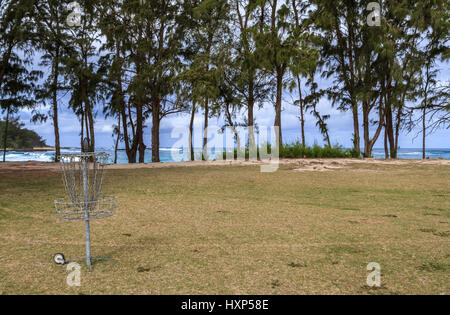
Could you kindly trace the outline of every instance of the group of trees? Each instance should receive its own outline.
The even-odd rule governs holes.
[[[373,145],[384,132],[386,157],[397,158],[399,132],[422,125],[424,148],[426,132],[450,125],[449,86],[437,80],[440,63],[449,58],[449,3],[445,0],[396,0],[380,2],[380,17],[374,16],[368,5],[370,1],[342,0],[77,0],[75,4],[64,0],[0,0],[0,105],[9,117],[23,107],[31,108],[35,122],[52,118],[55,136],[56,159],[60,153],[58,111],[66,105],[79,117],[81,140],[87,138],[91,151],[95,148],[95,118],[99,112],[118,121],[115,127],[116,147],[122,141],[130,163],[143,162],[145,151],[144,127],[151,122],[152,161],[159,162],[159,127],[162,119],[169,115],[184,112],[190,113],[190,146],[193,159],[192,137],[194,117],[199,112],[203,113],[205,130],[211,117],[222,116],[227,125],[235,129],[239,126],[249,126],[248,147],[254,147],[256,129],[255,110],[271,102],[275,108],[274,126],[280,127],[278,143],[282,144],[282,125],[283,93],[287,91],[296,96],[293,104],[298,108],[300,121],[299,136],[305,146],[305,121],[308,112],[315,119],[327,145],[332,146],[327,121],[334,118],[319,112],[318,103],[323,98],[327,98],[342,111],[350,111],[353,116],[353,150],[358,155],[371,156]],[[379,27],[368,23],[368,18],[380,18]],[[47,71],[34,71],[36,59]],[[321,77],[332,84],[321,86],[318,82]],[[61,99],[66,95],[70,96],[69,104],[62,104]],[[208,136],[205,131],[203,137],[204,156]],[[43,104],[50,111],[42,113]]]
[[[4,141],[1,146],[4,146],[3,155],[3,163],[5,160],[6,148],[17,149],[31,149],[37,147],[45,147],[46,145],[45,141],[37,134],[34,131],[24,128],[24,124],[19,121],[18,117],[12,119],[8,122],[8,126],[6,126],[6,121],[0,121],[0,138]],[[7,137],[5,137],[5,130],[7,133]]]

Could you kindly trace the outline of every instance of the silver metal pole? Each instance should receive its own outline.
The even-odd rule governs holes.
[[[89,211],[89,207],[88,203],[89,199],[88,182],[88,162],[87,160],[83,160],[82,164],[83,170],[83,184],[84,188],[85,214],[85,223],[86,245],[86,263],[89,268],[90,271],[92,271],[91,258],[90,237],[90,232]]]

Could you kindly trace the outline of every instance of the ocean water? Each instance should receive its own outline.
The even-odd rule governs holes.
[[[39,161],[44,162],[53,162],[55,151],[39,152],[19,152],[13,151],[6,154],[6,161],[11,162]],[[170,162],[189,161],[190,157],[189,152],[186,150],[174,148],[160,148],[160,160],[163,162]],[[401,159],[422,159],[422,149],[399,149],[398,157]],[[432,159],[450,159],[450,149],[426,149],[426,156]],[[122,150],[118,150],[118,164],[124,164],[128,163],[126,152]],[[109,154],[109,163],[113,163],[114,155],[113,149],[97,148],[97,152],[105,152]],[[384,149],[373,149],[373,155],[375,159],[384,159],[385,156]],[[81,149],[73,148],[71,149],[65,149],[61,150],[62,154],[67,153],[79,153]],[[146,150],[145,157],[145,163],[151,162],[151,150]],[[216,157],[221,159],[221,154],[213,151],[209,151],[209,154],[212,158]],[[200,160],[201,154],[201,149],[199,148],[195,149],[195,158]]]
[[[422,149],[404,148],[400,148],[398,152],[398,158],[403,159],[422,159],[423,155]],[[426,149],[426,157],[429,157],[431,159],[450,159],[450,149],[435,149],[429,148],[431,149]],[[372,155],[376,159],[385,159],[385,153],[384,149],[373,149]]]
[[[55,151],[37,152],[27,152],[11,151],[6,153],[6,162],[24,162],[29,161],[52,162],[54,161]],[[190,161],[190,156],[189,152],[190,151],[176,148],[160,148],[160,158],[161,162],[173,162]],[[122,164],[128,163],[128,159],[125,150],[118,150],[117,163]],[[105,148],[96,148],[96,152],[104,152],[109,154],[109,163],[113,164],[114,158],[114,150]],[[80,148],[71,148],[69,149],[61,149],[61,154],[69,154],[80,153]],[[151,155],[153,154],[148,148],[145,152],[145,163],[148,163],[152,161]],[[202,149],[198,148],[194,150],[195,157],[200,160]],[[220,154],[210,150],[208,153],[212,158],[222,156]],[[2,159],[4,153],[0,150],[0,162]]]

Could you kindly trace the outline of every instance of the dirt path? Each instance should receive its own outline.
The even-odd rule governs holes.
[[[292,164],[299,167],[293,170],[300,171],[324,171],[344,168],[351,164],[398,165],[445,165],[450,166],[450,160],[403,160],[359,159],[280,159],[280,165]],[[242,165],[262,165],[263,163],[259,161],[229,161],[218,160],[214,161],[197,161],[181,162],[159,163],[131,164],[108,165],[106,169],[130,169],[153,168],[180,167],[211,166]],[[4,175],[19,172],[56,172],[60,171],[60,167],[58,163],[40,162],[33,162],[12,162],[0,163],[0,175]]]

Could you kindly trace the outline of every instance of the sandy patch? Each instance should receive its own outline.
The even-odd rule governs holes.
[[[294,169],[293,170],[293,171],[302,172],[316,171],[318,172],[329,171],[346,168],[346,164],[342,162],[335,161],[317,160],[310,160],[308,161],[304,161],[298,162],[299,167]]]
[[[352,169],[352,165],[358,164],[361,165],[382,165],[405,166],[435,165],[450,166],[450,160],[392,160],[370,159],[292,159],[288,160],[281,160],[280,163],[285,164],[289,164],[291,163],[299,166],[292,171],[317,171],[321,172],[347,168],[348,169]]]

